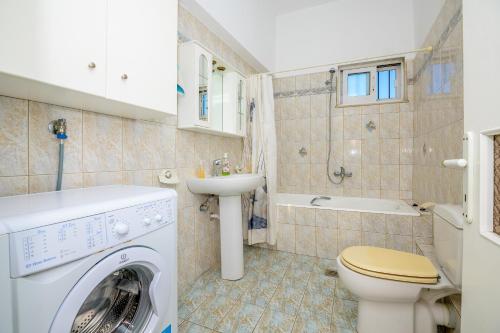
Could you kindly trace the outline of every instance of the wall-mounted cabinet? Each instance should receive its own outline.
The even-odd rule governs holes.
[[[245,78],[239,73],[228,65],[219,57],[211,53],[196,41],[180,44],[179,51],[179,82],[183,86],[185,94],[178,99],[178,127],[184,129],[221,135],[242,137],[246,135],[246,119]]]
[[[177,52],[177,0],[77,0],[73,1],[57,0],[5,0],[0,2],[0,94],[100,112],[141,119],[162,120],[166,113],[176,114]]]
[[[206,129],[211,128],[212,112],[210,102],[211,98],[212,80],[212,55],[197,44],[193,43],[186,43],[179,46],[179,81],[184,89],[185,95],[179,98],[178,103],[178,110],[183,110],[182,115],[179,111],[178,124],[180,128],[198,127]]]

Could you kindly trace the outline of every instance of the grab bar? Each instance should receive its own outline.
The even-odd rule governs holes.
[[[311,205],[314,206],[321,206],[318,204],[316,204],[316,201],[319,200],[331,200],[331,198],[326,196],[317,196],[319,197],[314,197],[310,202]]]

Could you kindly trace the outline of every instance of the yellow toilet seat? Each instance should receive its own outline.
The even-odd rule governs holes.
[[[385,279],[406,282],[428,284],[437,284],[439,276],[436,269],[429,259],[423,256],[413,254],[389,249],[366,246],[354,246],[345,249],[340,255],[341,262],[350,269],[356,272],[369,276]]]

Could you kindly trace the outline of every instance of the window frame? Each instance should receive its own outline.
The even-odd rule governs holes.
[[[401,98],[400,93],[401,95],[401,65],[399,64],[393,64],[391,65],[382,65],[377,66],[377,101],[383,102],[385,101],[389,101],[400,100]],[[381,72],[385,71],[389,71],[391,70],[395,70],[396,74],[395,94],[395,98],[391,98],[381,99],[379,98],[378,83],[378,73]]]
[[[376,86],[376,74],[374,77],[374,68],[376,72],[376,67],[371,66],[369,67],[365,67],[350,69],[345,69],[342,73],[342,85],[343,83],[342,91],[346,93],[343,97],[343,101],[347,104],[356,104],[361,103],[366,104],[371,102],[373,98],[373,93]],[[369,72],[369,80],[370,84],[369,89],[369,95],[363,96],[348,96],[348,81],[347,79],[350,74],[366,73]]]
[[[343,66],[339,66],[338,70],[339,74],[337,78],[338,82],[337,87],[337,107],[345,107],[362,105],[379,104],[398,103],[407,101],[406,94],[407,87],[406,72],[406,64],[404,58],[397,58],[365,63],[361,63],[351,64]],[[395,85],[396,94],[396,98],[378,99],[378,72],[396,68],[396,87]],[[348,92],[347,79],[349,74],[365,73],[370,71],[370,94],[366,96],[348,96]]]

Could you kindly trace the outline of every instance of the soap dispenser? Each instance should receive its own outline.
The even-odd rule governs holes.
[[[228,153],[224,153],[222,163],[222,176],[229,176],[230,174],[230,163],[228,157]]]

